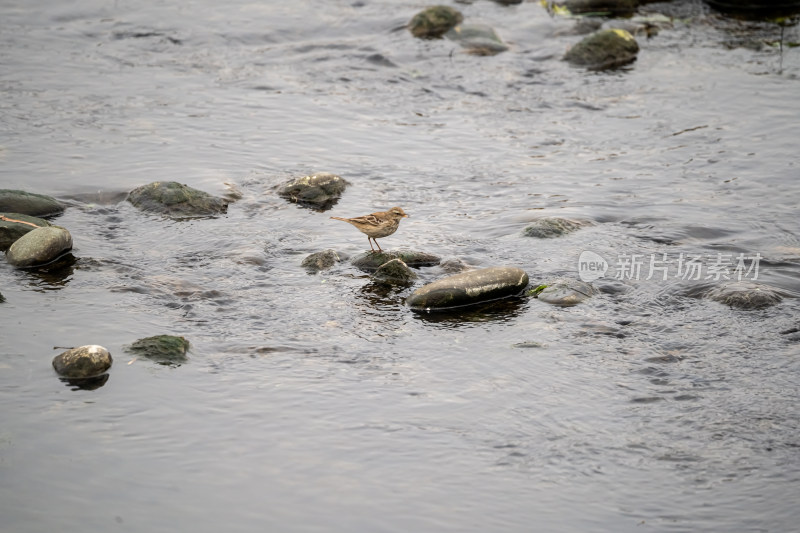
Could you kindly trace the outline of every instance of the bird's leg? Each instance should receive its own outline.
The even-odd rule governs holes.
[[[373,239],[375,243],[378,247],[378,251],[381,252],[382,252],[382,250],[379,244],[375,238],[373,238]]]
[[[375,250],[372,244],[372,238],[368,236],[368,241],[370,245],[372,252],[376,251]],[[377,245],[377,242],[376,243]]]

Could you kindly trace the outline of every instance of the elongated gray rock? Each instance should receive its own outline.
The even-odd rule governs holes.
[[[437,256],[423,252],[411,251],[384,251],[382,252],[367,252],[353,259],[351,264],[364,271],[369,272],[373,272],[386,263],[394,259],[401,259],[407,266],[415,268],[439,265],[441,259]]]
[[[177,218],[206,217],[226,213],[228,202],[221,198],[215,197],[207,193],[173,181],[167,182],[153,182],[135,189],[128,194],[127,200],[136,207],[144,211],[157,213]]]
[[[564,306],[573,306],[593,296],[597,291],[593,286],[580,280],[566,279],[557,279],[547,284],[545,288],[538,293],[537,298],[542,301],[555,305]]]
[[[733,281],[713,288],[708,292],[707,297],[713,300],[732,307],[742,309],[761,309],[779,303],[783,299],[779,292],[767,285],[746,281]]]
[[[64,211],[64,207],[60,202],[49,196],[19,190],[5,189],[0,189],[0,212],[19,213],[38,217],[59,215]]]
[[[50,226],[51,224],[45,220],[37,217],[18,213],[10,213],[0,212],[0,251],[6,251],[14,242],[27,233],[38,227]]]
[[[68,251],[72,249],[73,243],[72,238],[68,230],[59,226],[48,226],[34,229],[17,240],[11,245],[6,254],[7,261],[13,266],[20,268],[25,268],[39,266],[50,263]]]
[[[76,379],[91,378],[103,374],[111,367],[113,360],[107,349],[98,345],[87,345],[68,350],[55,357],[52,362],[54,368],[58,374],[64,377]]]
[[[332,173],[322,172],[298,178],[290,181],[279,188],[278,195],[290,201],[306,207],[310,207],[324,211],[331,208],[339,199],[349,183],[344,179]]]
[[[441,311],[486,302],[519,294],[527,286],[529,279],[527,273],[521,269],[514,267],[492,267],[483,269],[466,272],[447,277],[426,285],[416,290],[407,298],[406,302],[413,311]]]
[[[639,50],[638,44],[634,38],[629,32],[619,29],[604,29],[588,36],[568,50],[563,59],[574,65],[586,67],[593,70],[600,70],[622,66],[635,60]]]
[[[416,273],[411,270],[408,265],[399,259],[393,259],[380,266],[373,274],[372,277],[376,281],[389,284],[409,284],[414,281],[418,277]]]

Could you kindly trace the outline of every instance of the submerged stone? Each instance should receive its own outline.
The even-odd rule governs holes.
[[[5,189],[0,189],[0,212],[17,213],[39,217],[59,215],[64,211],[64,207],[60,202],[49,196],[19,190]]]
[[[159,335],[140,339],[125,348],[126,351],[151,360],[164,365],[179,365],[187,360],[186,354],[191,343],[183,337],[168,335]]]
[[[536,220],[523,230],[523,234],[528,237],[543,238],[553,238],[562,236],[589,225],[588,222],[579,221],[556,217],[547,217]]]
[[[598,291],[591,285],[582,281],[571,279],[558,279],[548,284],[543,289],[539,291],[536,297],[540,300],[554,305],[565,306],[573,306],[591,297]]]
[[[307,269],[311,273],[316,273],[329,268],[341,260],[339,256],[333,249],[323,250],[309,255],[302,261],[301,266]]]
[[[367,252],[353,259],[352,264],[356,267],[367,272],[373,272],[386,263],[394,259],[401,259],[407,266],[415,268],[434,266],[439,264],[441,259],[437,256],[423,252],[409,251],[385,251],[381,252]]]
[[[761,0],[705,0],[711,7],[722,13],[738,18],[749,20],[772,20],[795,15],[800,14],[800,0],[783,0],[779,1]]]
[[[408,284],[414,281],[418,277],[416,273],[411,270],[408,265],[398,258],[389,261],[382,265],[373,273],[372,278],[377,281],[392,284]]]
[[[440,5],[429,7],[418,13],[412,18],[408,25],[408,29],[415,37],[429,39],[438,38],[463,21],[463,16],[459,11],[448,6]]]
[[[564,0],[555,2],[556,7],[568,10],[572,14],[593,14],[607,16],[629,16],[634,14],[639,4],[639,0]]]
[[[203,217],[224,214],[227,210],[228,202],[221,198],[215,197],[207,193],[177,182],[171,181],[167,182],[153,182],[135,189],[128,194],[127,200],[136,207],[144,211],[156,213],[177,218],[192,217]]]
[[[416,290],[407,298],[406,303],[415,311],[442,311],[454,308],[478,304],[519,294],[527,285],[529,279],[527,273],[521,269],[514,267],[491,267],[483,269],[466,272],[447,277],[426,285]]]
[[[278,191],[278,195],[292,202],[322,210],[330,209],[339,199],[349,183],[341,177],[331,173],[322,172],[294,179],[281,186]]]
[[[781,302],[783,298],[779,292],[767,285],[760,284],[747,281],[734,281],[736,282],[725,283],[717,287],[712,288],[707,294],[707,297],[722,304],[741,309],[761,309]]]
[[[563,59],[577,66],[583,66],[595,70],[600,70],[622,66],[635,60],[639,49],[638,43],[629,32],[619,29],[605,29],[588,36],[568,50]]]
[[[113,361],[111,356],[107,349],[98,345],[88,345],[68,350],[55,357],[52,362],[54,368],[59,375],[68,378],[80,379],[96,377],[107,371],[111,366]]]
[[[4,213],[0,212],[0,251],[6,251],[16,240],[38,227],[44,227],[52,225],[45,220],[37,217],[18,213]]]
[[[508,50],[508,46],[501,40],[493,28],[487,25],[481,24],[461,24],[448,31],[445,35],[448,39],[457,42],[470,53],[477,55],[494,55],[504,51]]]
[[[25,268],[45,265],[52,262],[72,248],[72,237],[67,229],[57,226],[47,226],[34,229],[21,237],[12,244],[6,254],[7,261],[13,266],[20,268]]]

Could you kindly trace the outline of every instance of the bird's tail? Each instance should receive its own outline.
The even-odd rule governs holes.
[[[333,216],[329,218],[339,220],[345,221],[349,221],[347,219],[340,217],[333,217]]]

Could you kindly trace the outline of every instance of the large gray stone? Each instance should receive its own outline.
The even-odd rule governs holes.
[[[6,251],[14,242],[27,233],[38,227],[50,226],[51,224],[45,220],[37,217],[18,213],[0,213],[0,251]]]
[[[529,280],[527,272],[515,267],[491,267],[483,269],[466,272],[447,277],[426,285],[413,292],[406,300],[407,305],[416,311],[441,311],[486,302],[519,294],[527,285]]]
[[[733,281],[713,288],[708,292],[707,297],[713,300],[731,307],[742,309],[757,309],[764,308],[779,303],[783,299],[780,293],[770,286],[747,281]]]
[[[152,212],[178,218],[204,217],[222,214],[227,211],[227,201],[204,192],[174,181],[166,182],[153,182],[135,189],[128,194],[127,200],[132,204],[143,211]]]
[[[290,181],[280,187],[277,194],[290,201],[306,207],[311,207],[323,211],[331,208],[339,199],[349,183],[341,177],[331,173],[322,172],[298,178]]]
[[[635,60],[639,50],[638,44],[633,36],[627,31],[620,29],[605,29],[594,33],[585,38],[568,50],[564,57],[566,61],[578,66],[582,66],[595,70],[600,70],[622,66]]]
[[[7,261],[13,266],[20,268],[25,268],[45,265],[52,262],[65,253],[72,249],[73,243],[71,235],[66,229],[59,226],[48,226],[34,229],[14,242],[6,253]]]
[[[64,207],[60,202],[49,196],[18,190],[4,189],[0,189],[0,212],[19,213],[38,217],[59,215],[64,211]]]
[[[107,371],[111,366],[113,361],[111,356],[107,349],[98,345],[88,345],[68,350],[55,357],[52,362],[54,368],[59,375],[68,378],[77,378],[79,379],[90,378],[100,375]]]

